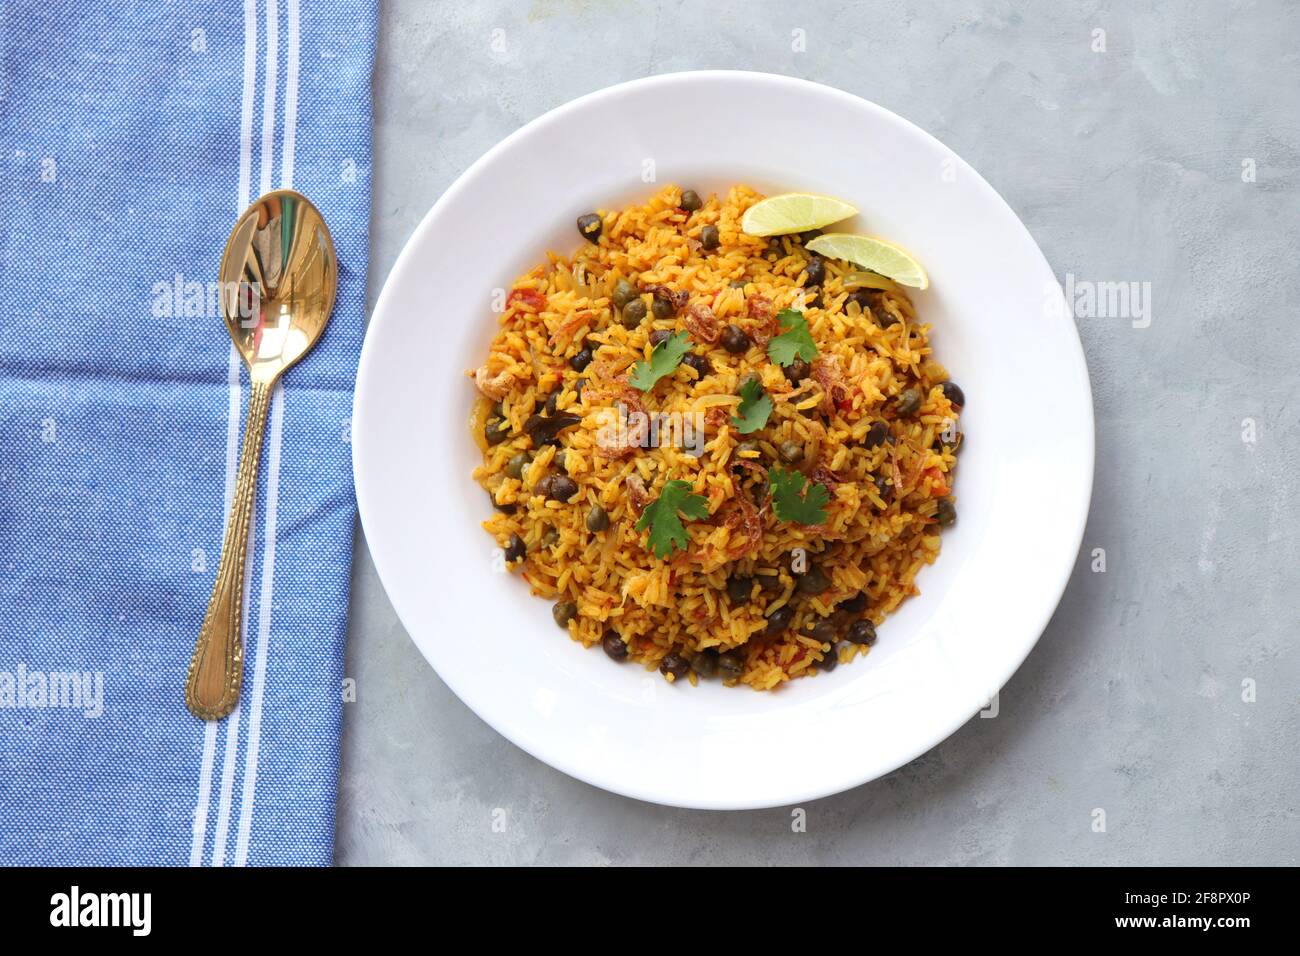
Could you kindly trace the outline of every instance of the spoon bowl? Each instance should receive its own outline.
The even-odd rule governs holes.
[[[318,209],[304,196],[292,190],[280,190],[264,195],[246,210],[234,227],[225,247],[219,275],[225,321],[235,346],[255,380],[272,381],[303,357],[322,335],[331,313],[337,284],[337,265],[331,235]]]

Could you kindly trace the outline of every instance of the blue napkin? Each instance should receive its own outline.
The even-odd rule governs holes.
[[[348,433],[355,367],[362,337],[370,176],[370,81],[377,14],[374,0],[248,0],[244,3],[15,0],[0,19],[0,160],[5,166],[0,244],[0,864],[327,864],[331,861],[344,677],[342,667],[354,510]],[[247,582],[243,695],[239,710],[221,723],[202,723],[186,711],[181,690],[215,573],[248,393],[247,375],[231,349],[213,285],[224,241],[239,212],[261,193],[287,185],[306,193],[324,213],[336,244],[341,277],[333,320],[318,347],[284,377],[274,399],[263,457]]]

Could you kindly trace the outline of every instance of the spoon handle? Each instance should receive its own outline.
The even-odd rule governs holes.
[[[249,406],[235,488],[213,590],[195,647],[185,687],[186,706],[196,716],[205,720],[219,720],[232,712],[238,703],[243,673],[242,613],[245,566],[250,518],[254,508],[258,471],[273,383],[254,381],[251,387]]]

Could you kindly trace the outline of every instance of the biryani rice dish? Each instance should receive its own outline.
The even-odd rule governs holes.
[[[479,393],[470,427],[483,455],[473,475],[495,507],[483,526],[500,548],[506,567],[549,603],[556,623],[583,646],[599,645],[613,661],[658,670],[671,682],[715,680],[765,691],[867,655],[885,618],[916,591],[916,573],[939,555],[941,530],[956,520],[951,485],[962,433],[956,427],[964,396],[931,354],[929,333],[903,288],[887,277],[806,250],[813,234],[752,236],[740,228],[745,212],[764,197],[738,184],[722,196],[703,197],[670,185],[642,204],[580,217],[577,252],[566,258],[554,254],[512,283],[484,364],[468,372]]]

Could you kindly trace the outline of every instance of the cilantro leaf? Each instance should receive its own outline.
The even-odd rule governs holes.
[[[692,484],[684,480],[671,480],[665,484],[658,498],[646,507],[635,527],[639,531],[649,528],[648,543],[655,556],[661,560],[669,556],[675,547],[684,550],[689,543],[689,537],[678,516],[679,512],[688,519],[697,520],[706,517],[708,513],[708,502],[704,496],[692,493]]]
[[[807,525],[820,525],[827,519],[824,508],[830,499],[830,493],[824,485],[817,483],[809,483],[807,478],[797,471],[788,471],[773,465],[769,470],[768,475],[774,512],[780,520]]]
[[[683,357],[691,349],[689,335],[683,331],[674,334],[654,347],[648,361],[643,360],[636,363],[628,382],[634,387],[644,392],[650,391],[660,379],[672,373],[679,365]]]
[[[768,346],[769,358],[783,366],[788,366],[798,357],[810,362],[819,354],[803,313],[792,309],[785,309],[778,313],[777,317],[782,333],[770,339]]]
[[[764,427],[773,408],[773,401],[764,391],[761,384],[755,376],[746,380],[739,390],[741,401],[737,409],[738,415],[732,418],[732,422],[741,434],[750,434]]]

